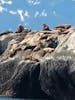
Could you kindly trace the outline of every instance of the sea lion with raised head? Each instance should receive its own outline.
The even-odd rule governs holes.
[[[45,24],[43,24],[43,31],[50,31],[49,26]]]
[[[14,33],[21,33],[24,29],[25,28],[21,25],[19,25],[16,32]]]

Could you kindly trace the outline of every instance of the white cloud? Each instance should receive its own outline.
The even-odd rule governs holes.
[[[0,13],[3,13],[1,12],[6,11],[7,13],[7,9],[1,6],[0,7]]]
[[[34,0],[26,0],[29,2],[27,3],[33,4],[34,2]]]
[[[37,0],[32,4],[35,5],[39,5],[40,3],[41,2]]]
[[[35,6],[35,5],[39,5],[41,2],[38,0],[27,0],[28,3]]]
[[[56,10],[54,10],[53,9],[52,14],[57,17],[62,17],[59,13],[58,14]]]
[[[6,4],[11,5],[12,3],[12,1],[11,0],[7,1],[3,0],[0,0],[0,4],[2,5]]]
[[[30,24],[31,23],[27,22],[24,24],[25,28],[27,28],[32,29]]]
[[[10,10],[9,13],[13,15],[17,14],[17,12],[15,11]]]
[[[24,14],[23,10],[18,9],[17,12],[19,14],[21,21],[25,21],[24,20],[23,12]]]
[[[42,12],[36,11],[34,14],[34,16],[35,18],[39,16],[40,18],[40,16],[43,17],[47,17],[47,13],[45,9],[44,8]]]
[[[24,11],[21,9],[17,9],[17,11],[14,11],[10,10],[9,13],[13,15],[19,14],[17,15],[19,15],[22,22],[26,21],[25,20],[25,18],[29,18],[30,16],[29,12],[27,11],[28,10]]]
[[[39,15],[39,11],[36,11],[34,15],[35,18]]]
[[[44,8],[42,12],[41,12],[40,16],[47,17],[47,13],[45,9]]]
[[[25,11],[24,16],[29,18],[30,16],[29,12],[27,11]]]

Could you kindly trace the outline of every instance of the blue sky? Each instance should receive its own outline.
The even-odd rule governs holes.
[[[11,30],[15,32],[18,25],[21,24],[25,27],[27,28],[31,28],[33,30],[41,30],[42,28],[41,24],[42,25],[44,23],[48,24],[51,28],[52,28],[58,25],[65,24],[71,24],[73,27],[75,24],[75,0],[0,0],[0,32],[2,32],[9,29],[10,30]]]

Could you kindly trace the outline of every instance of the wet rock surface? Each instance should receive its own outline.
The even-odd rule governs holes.
[[[6,97],[21,98],[37,98],[53,100],[75,100],[75,44],[74,40],[75,34],[75,28],[71,28],[70,24],[68,27],[68,25],[66,26],[59,26],[52,30],[48,30],[33,32],[24,33],[24,31],[20,33],[13,33],[5,34],[0,35],[0,96]],[[61,30],[62,28],[63,30],[63,31]]]

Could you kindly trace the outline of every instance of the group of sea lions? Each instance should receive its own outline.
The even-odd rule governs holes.
[[[50,53],[49,54],[53,52],[57,46],[58,44],[58,39],[56,38],[55,37],[58,36],[58,33],[62,34],[66,33],[66,29],[67,31],[70,27],[71,29],[71,25],[62,25],[58,26],[53,29],[50,29],[48,25],[47,24],[43,24],[43,26],[42,31],[36,32],[34,32],[36,34],[33,34],[35,35],[31,34],[32,35],[34,36],[31,36],[34,37],[36,36],[37,38],[36,39],[39,38],[40,38],[39,42],[38,41],[38,45],[28,45],[26,44],[24,48],[20,47],[23,45],[21,44],[17,45],[19,44],[14,44],[14,47],[12,44],[10,51],[10,57],[13,57],[17,52],[18,51],[24,50],[25,51],[29,49],[32,49],[30,50],[34,52],[38,52],[42,51],[44,56],[46,53]],[[20,35],[19,36],[23,35],[24,38],[25,35],[26,33],[26,35],[30,32],[31,33],[34,33],[32,32],[31,32],[31,28],[30,30],[26,28],[25,28],[21,25],[19,25],[15,33],[18,34],[16,36]],[[5,35],[10,33],[14,33],[11,31],[6,31],[0,35],[1,37],[1,35]],[[31,57],[26,58],[29,59],[34,60],[33,58],[34,58],[36,57],[33,57],[29,58]],[[53,37],[54,36],[54,40],[52,37],[48,37],[51,36],[51,33]],[[48,43],[45,47],[44,45],[46,44],[44,42]],[[37,41],[34,38],[33,42]],[[25,40],[21,42],[21,43],[25,42]],[[25,36],[25,39],[28,39],[28,37],[26,38]],[[32,40],[32,38],[30,38],[29,41],[30,41],[30,39]],[[40,41],[43,41],[43,43],[41,42]],[[37,61],[39,60],[35,59]],[[23,34],[24,32],[25,34]]]
[[[43,25],[43,31],[52,31],[49,33],[54,33],[55,34],[56,33],[65,34],[69,32],[67,31],[70,27],[71,29],[71,25],[66,25],[68,24],[64,25],[60,25],[56,27],[54,28],[56,29],[51,30],[48,25],[44,24]]]
[[[21,25],[20,25],[17,27],[17,31],[15,33],[26,33],[31,32],[31,28],[30,30],[26,28],[25,28]],[[5,35],[11,33],[13,33],[12,31],[8,30],[5,31],[0,34],[0,36]]]
[[[71,28],[71,25],[66,25],[68,24],[64,25],[60,25],[54,28],[59,29],[66,29],[64,30]],[[50,30],[49,26],[45,24],[43,24],[43,31],[46,30]]]
[[[21,25],[19,25],[16,32],[14,33],[20,33],[25,31],[27,33],[31,31],[31,28],[30,30],[26,29],[23,29],[25,28]],[[43,31],[49,30],[50,32],[49,26],[45,24],[43,24]]]
[[[14,33],[20,33],[22,32],[26,33],[31,32],[31,28],[30,30],[25,28],[21,25],[19,25],[16,32]]]
[[[42,31],[53,31],[51,32],[55,33],[57,29],[58,30],[62,33],[62,32],[65,33],[67,33],[63,31],[65,31],[70,28],[71,28],[71,25],[60,25],[56,27],[54,28],[56,29],[51,30],[47,24],[44,24],[42,25],[43,27]],[[26,28],[25,28],[21,25],[19,25],[16,32],[15,33],[26,33],[31,32],[31,28],[30,30]],[[11,31],[8,30],[0,34],[0,36],[4,34],[14,33]]]

